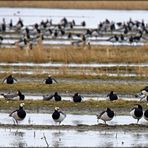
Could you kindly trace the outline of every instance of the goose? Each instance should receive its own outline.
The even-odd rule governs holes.
[[[148,108],[146,111],[145,109],[144,115],[144,119],[148,121]]]
[[[106,96],[109,97],[110,102],[111,101],[118,100],[118,97],[116,93],[115,95],[113,91],[112,91]]]
[[[53,77],[52,79],[51,75],[48,75],[48,78],[42,81],[46,83],[44,84],[52,84],[54,82],[58,83],[57,82]]]
[[[25,99],[25,95],[23,94],[22,93],[19,89],[17,93],[19,97],[19,100],[24,100]]]
[[[135,119],[137,119],[137,125],[139,121],[142,117],[143,115],[143,109],[141,105],[137,104],[136,103],[136,107],[132,108],[130,112],[130,115]]]
[[[113,36],[106,40],[109,41],[115,43],[113,42],[118,42],[119,41],[119,37],[116,35]]]
[[[43,95],[43,100],[47,101],[53,99],[53,97],[55,101],[61,101],[61,96],[57,93],[59,92],[56,92],[52,95]]]
[[[114,111],[113,111],[109,108],[106,109],[106,110],[102,112],[98,115],[97,116],[98,122],[100,118],[102,120],[105,122],[106,125],[106,121],[111,121],[113,119],[114,115]]]
[[[12,84],[16,82],[17,82],[17,78],[16,80],[13,76],[12,78],[12,75],[10,75],[4,79],[3,82],[3,83]]]
[[[59,92],[55,92],[53,96],[56,102],[57,101],[61,101],[61,96],[57,93]]]
[[[66,114],[61,111],[59,107],[55,107],[55,109],[52,115],[52,119],[56,122],[60,123],[59,124],[59,126],[61,122],[66,118]]]
[[[148,86],[144,87],[141,91],[141,92],[136,94],[135,97],[139,97],[140,99],[140,101],[145,98],[146,98],[147,102],[148,100]]]
[[[10,93],[6,94],[2,93],[1,95],[7,100],[11,100],[17,97],[19,95],[16,93]]]
[[[81,102],[82,100],[82,96],[77,93],[75,93],[73,97],[73,101],[76,102]]]
[[[53,94],[51,95],[43,95],[43,99],[44,101],[48,101],[52,99],[53,98]]]
[[[22,121],[26,116],[26,113],[24,109],[23,110],[24,103],[22,103],[19,105],[19,109],[15,110],[9,114],[10,117],[14,117],[13,118],[18,125],[18,121]]]
[[[0,36],[0,45],[1,45],[4,39],[3,36]]]

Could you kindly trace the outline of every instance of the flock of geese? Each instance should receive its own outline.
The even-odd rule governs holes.
[[[143,114],[143,109],[141,105],[139,104],[134,104],[136,105],[135,107],[131,109],[130,114],[134,119],[137,119],[137,125],[139,121],[144,115],[144,119],[148,121],[148,108]],[[12,116],[13,118],[18,125],[18,121],[22,120],[26,117],[26,113],[24,109],[23,110],[24,103],[21,103],[19,107],[20,108],[16,110],[11,113],[10,114],[11,118]],[[106,122],[112,120],[115,114],[114,111],[109,108],[106,109],[106,110],[102,112],[98,115],[97,116],[98,122],[100,118],[102,120],[103,120],[106,125]],[[52,115],[53,120],[61,125],[60,124],[66,117],[66,115],[59,107],[55,107],[55,109]],[[147,98],[148,100],[148,86],[145,86],[140,92],[135,95],[135,97],[140,97],[140,100],[144,99],[142,98]],[[61,101],[62,99],[58,92],[55,92],[54,94],[48,97],[42,99],[45,100],[51,100],[53,97],[55,101]],[[15,80],[16,81],[18,80],[11,75],[10,75],[4,79],[3,82],[5,82],[8,84],[13,84]],[[73,102],[77,103],[82,101],[83,97],[77,93],[75,93],[73,97]],[[118,100],[118,96],[112,91],[106,96],[109,97],[110,101]],[[19,90],[16,95],[20,97],[20,100],[24,100],[25,98],[25,97]],[[57,82],[55,79],[54,79],[49,75],[47,79],[43,80],[45,81],[45,84],[52,84],[50,80],[50,83],[46,83],[46,80],[49,79],[53,80]],[[13,96],[5,96],[4,94],[0,94],[5,97],[4,98],[8,100],[13,98]]]
[[[35,23],[30,25],[25,25],[22,19],[20,17],[19,20],[14,24],[12,20],[12,18],[8,24],[5,19],[4,17],[2,21],[0,24],[0,44],[3,44],[4,40],[16,39],[17,40],[13,44],[20,47],[21,48],[27,47],[31,48],[38,43],[43,43],[43,41],[47,41],[52,40],[52,41],[63,40],[69,40],[71,43],[71,45],[90,45],[93,41],[97,42],[104,41],[115,43],[121,43],[126,42],[130,44],[146,41],[148,40],[148,24],[144,22],[144,20],[142,20],[142,21],[129,19],[129,21],[125,22],[116,22],[106,19],[103,21],[98,23],[98,24],[99,25],[94,28],[90,28],[86,27],[86,23],[87,22],[83,21],[79,24],[77,24],[75,20],[70,21],[65,17],[60,20],[59,19],[59,23],[53,23],[52,19],[50,20],[43,20],[39,23]]]

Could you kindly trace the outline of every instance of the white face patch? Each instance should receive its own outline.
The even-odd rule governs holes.
[[[20,107],[22,107],[26,104],[22,103],[21,102]]]

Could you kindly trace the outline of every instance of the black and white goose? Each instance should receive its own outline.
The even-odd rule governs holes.
[[[52,119],[56,122],[59,123],[59,126],[61,122],[66,118],[66,114],[65,113],[61,111],[59,107],[55,107],[55,109],[52,115]]]
[[[101,112],[99,115],[97,115],[98,122],[100,118],[102,120],[105,122],[106,125],[106,121],[111,121],[113,119],[114,115],[114,111],[113,111],[109,108],[107,108],[106,111]]]
[[[61,101],[62,98],[61,97],[58,93],[59,92],[55,92],[53,96],[56,102],[57,101]]]
[[[136,103],[136,107],[132,108],[130,112],[130,115],[135,119],[137,119],[137,125],[139,121],[142,117],[143,115],[143,109],[141,105],[137,104]]]
[[[144,115],[144,119],[148,121],[148,108],[146,111],[145,109]]]
[[[73,101],[76,102],[81,102],[82,100],[82,96],[77,93],[75,93],[73,97]]]
[[[2,93],[1,95],[7,100],[11,100],[19,96],[18,95],[17,93],[8,93],[6,94]]]
[[[118,97],[116,93],[115,95],[113,91],[112,91],[106,96],[109,97],[110,102],[111,101],[118,100]]]
[[[22,121],[26,116],[26,113],[24,109],[23,110],[24,103],[22,103],[19,105],[19,109],[15,110],[11,113],[9,115],[10,117],[14,117],[13,118],[18,125],[18,121]]]
[[[7,76],[9,77],[4,78],[3,83],[12,84],[16,82],[17,82],[17,78],[16,80],[12,75]]]
[[[58,94],[58,92],[53,93],[55,94],[49,95],[43,95],[43,100],[46,101],[52,100],[54,98],[55,101],[61,101],[62,97]]]
[[[22,92],[18,90],[17,93],[13,93],[15,92],[11,93],[10,92],[6,94],[3,94],[5,93],[0,94],[1,95],[7,100],[24,100],[25,98],[25,96],[21,93]]]
[[[147,86],[145,87],[141,90],[141,92],[136,94],[135,97],[139,97],[141,102],[142,99],[146,99],[148,102],[148,86]]]
[[[48,78],[44,80],[43,79],[43,83],[48,84],[53,84],[54,82],[57,83],[56,79],[52,77],[50,76],[52,75],[48,75]]]
[[[17,93],[19,97],[19,100],[24,100],[25,99],[25,95],[23,94],[22,93],[19,89]]]

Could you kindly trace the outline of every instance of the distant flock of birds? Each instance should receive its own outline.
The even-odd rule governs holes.
[[[130,114],[134,119],[137,119],[137,125],[139,121],[143,116],[144,114],[144,119],[148,121],[148,108],[143,114],[143,109],[141,105],[137,104],[136,105],[135,107],[131,109]],[[20,108],[16,110],[11,113],[10,116],[14,118],[15,121],[18,125],[18,121],[22,120],[26,117],[26,113],[24,109],[23,110],[24,103],[21,103],[19,107]],[[97,116],[98,122],[100,118],[102,120],[105,122],[106,125],[106,122],[112,120],[115,114],[114,111],[109,108],[107,108],[107,109],[98,115]],[[59,124],[66,118],[66,114],[58,107],[55,107],[55,109],[52,115],[52,117],[54,121],[59,123]],[[140,100],[147,98],[147,102],[148,100],[148,86],[145,86],[140,92],[135,95],[135,97],[140,97]],[[56,92],[52,95],[48,97],[46,95],[44,99],[43,97],[43,100],[51,100],[54,96],[55,101],[61,101],[61,96]],[[2,81],[8,84],[13,84],[13,83],[18,80],[16,79],[11,75],[8,76]],[[73,102],[80,103],[82,100],[83,96],[82,96],[77,93],[75,93],[73,97]],[[112,91],[106,96],[109,97],[110,101],[118,100],[118,96]],[[46,85],[47,84],[52,84],[53,79],[57,84],[57,81],[49,75],[47,79],[44,80]],[[19,90],[16,95],[20,97],[19,100],[24,100],[25,98],[25,97]],[[6,94],[1,94],[5,99],[9,100],[13,98],[14,96],[9,95],[11,94],[4,95]],[[50,83],[49,83],[48,79],[51,79]]]
[[[2,44],[4,39],[9,39],[12,34],[15,33],[19,36],[19,39],[15,44],[21,48],[28,46],[31,50],[33,46],[40,42],[43,42],[44,40],[53,39],[53,40],[65,38],[69,40],[70,40],[72,45],[79,45],[81,44],[86,45],[84,44],[90,45],[91,43],[91,38],[96,38],[96,42],[98,37],[100,38],[102,37],[106,37],[108,38],[103,41],[107,41],[115,43],[119,42],[120,43],[125,42],[130,43],[130,44],[139,42],[143,40],[148,40],[148,24],[144,22],[144,20],[142,20],[142,21],[129,19],[129,21],[125,22],[116,22],[106,19],[103,21],[98,23],[98,26],[95,28],[88,28],[86,27],[86,23],[87,22],[83,21],[79,24],[76,24],[75,20],[70,21],[65,17],[64,16],[57,24],[53,23],[52,19],[50,20],[47,19],[46,21],[43,20],[39,23],[35,23],[31,25],[25,26],[23,21],[20,17],[19,20],[14,24],[11,18],[10,23],[6,23],[5,19],[4,17],[2,21],[0,24],[0,43]],[[9,37],[6,36],[9,35]]]

